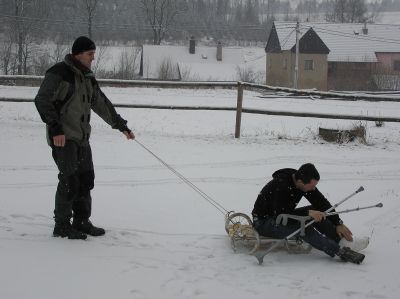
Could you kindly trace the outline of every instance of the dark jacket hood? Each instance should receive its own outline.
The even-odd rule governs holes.
[[[64,61],[74,72],[78,73],[82,72],[84,75],[91,74],[92,74],[92,71],[88,68],[75,59],[73,55],[69,54],[67,54],[64,59]]]
[[[291,178],[294,173],[296,173],[297,170],[296,169],[288,168],[283,168],[285,169],[281,169],[274,172],[272,176],[275,179],[286,179]]]

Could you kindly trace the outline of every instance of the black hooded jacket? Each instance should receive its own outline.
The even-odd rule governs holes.
[[[294,210],[303,196],[311,203],[312,209],[324,212],[333,206],[329,202],[317,188],[315,190],[308,192],[304,192],[297,188],[294,183],[293,176],[297,170],[288,168],[277,170],[272,176],[274,178],[266,184],[258,196],[252,212],[253,217],[261,218],[270,217],[276,218],[280,214],[290,214],[299,215],[299,212]],[[341,221],[338,215],[333,215],[328,218],[336,225],[340,224]]]

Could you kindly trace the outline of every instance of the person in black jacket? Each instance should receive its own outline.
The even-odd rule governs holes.
[[[53,158],[59,170],[59,181],[56,193],[54,214],[55,224],[53,232],[53,237],[67,237],[71,239],[86,239],[87,235],[100,236],[106,234],[104,229],[93,225],[89,219],[91,215],[92,205],[92,199],[90,193],[94,186],[95,173],[93,168],[92,153],[89,141],[91,132],[90,119],[92,110],[113,128],[123,133],[129,141],[136,137],[128,127],[127,122],[116,111],[112,103],[101,90],[91,70],[91,64],[94,59],[96,47],[93,41],[87,37],[81,36],[73,42],[71,54],[67,54],[63,62],[57,63],[48,70],[35,99],[35,105],[46,127],[48,144],[51,146]],[[73,217],[72,225],[70,222]]]
[[[301,166],[298,170],[289,168],[281,169],[272,174],[273,179],[266,184],[258,196],[252,212],[254,228],[260,235],[275,238],[282,239],[299,229],[299,222],[293,220],[289,220],[287,225],[276,224],[276,217],[281,214],[289,214],[301,216],[309,216],[316,221],[314,224],[305,229],[305,234],[302,238],[316,249],[323,251],[327,254],[332,257],[336,255],[347,261],[360,263],[365,256],[354,251],[350,247],[341,246],[341,243],[347,242],[351,244],[353,240],[352,232],[343,222],[338,215],[326,216],[324,212],[333,206],[316,187],[320,179],[320,175],[313,164],[308,163]],[[303,196],[312,204],[298,209],[297,206]]]

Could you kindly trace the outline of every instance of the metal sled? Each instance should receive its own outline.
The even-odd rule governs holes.
[[[299,238],[292,238],[283,242],[282,239],[277,239],[261,236],[258,233],[253,227],[252,219],[248,215],[241,213],[229,212],[225,218],[225,229],[230,238],[232,249],[236,252],[239,250],[247,252],[249,254],[257,256],[257,251],[264,251],[278,242],[282,242],[282,247],[290,253],[308,253],[311,251],[312,247]]]

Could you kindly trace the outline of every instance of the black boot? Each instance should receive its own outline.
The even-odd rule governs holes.
[[[361,264],[365,257],[365,255],[354,251],[352,250],[348,247],[343,247],[341,248],[340,248],[337,254],[343,261],[347,262],[351,262],[357,264]]]
[[[87,237],[87,235],[75,229],[71,226],[70,222],[66,222],[64,223],[56,223],[54,227],[53,234],[54,237],[60,237],[65,238],[63,237],[68,237],[68,239],[76,239],[85,240]]]
[[[93,236],[101,236],[105,234],[105,230],[102,228],[94,226],[88,219],[84,220],[78,219],[74,219],[72,225],[73,228],[83,233]]]

